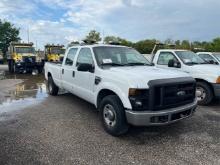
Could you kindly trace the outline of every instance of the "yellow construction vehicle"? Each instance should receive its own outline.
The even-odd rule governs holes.
[[[15,72],[24,73],[28,72],[32,72],[36,70],[40,73],[42,72],[43,67],[43,63],[41,59],[42,58],[39,58],[35,51],[35,48],[33,47],[33,43],[25,43],[15,42],[11,42],[7,53],[7,57],[9,72],[13,73]]]
[[[64,46],[65,45],[52,45],[49,44],[45,45],[45,61],[52,62],[57,62],[57,63],[62,61],[64,56],[65,51]]]

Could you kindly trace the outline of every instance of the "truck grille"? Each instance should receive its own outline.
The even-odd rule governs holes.
[[[23,62],[28,63],[35,63],[36,61],[36,57],[34,56],[29,56],[31,57],[25,56],[22,57],[23,61]]]
[[[195,98],[196,84],[191,78],[191,83],[188,79],[188,81],[184,81],[183,79],[182,83],[179,79],[179,82],[172,81],[172,79],[169,83],[169,80],[163,83],[163,81],[162,81],[158,83],[151,83],[153,84],[150,89],[150,98],[149,107],[150,105],[149,109],[154,110],[160,110],[172,108],[180,106],[194,102]]]

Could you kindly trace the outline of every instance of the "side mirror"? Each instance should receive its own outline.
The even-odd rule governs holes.
[[[180,62],[176,62],[174,59],[171,59],[170,61],[169,59],[168,66],[169,67],[181,68],[181,63]]]
[[[94,68],[92,64],[82,63],[78,65],[77,70],[78,71],[86,72],[90,72],[93,73],[94,72]]]

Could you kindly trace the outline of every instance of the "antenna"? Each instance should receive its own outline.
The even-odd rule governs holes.
[[[102,34],[103,35],[102,38],[102,42],[104,45],[104,39],[105,37],[104,28]]]

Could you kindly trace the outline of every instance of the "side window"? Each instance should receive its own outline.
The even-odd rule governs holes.
[[[73,64],[74,58],[77,52],[78,48],[74,48],[70,49],[67,55],[67,57],[65,61],[65,65],[67,65],[72,66]]]
[[[82,63],[91,64],[93,64],[93,60],[91,50],[88,48],[82,48],[79,53],[76,65],[77,66]]]
[[[160,53],[157,64],[162,65],[168,65],[169,61],[173,59],[174,61],[178,62],[177,58],[171,53],[169,52],[164,52]]]

